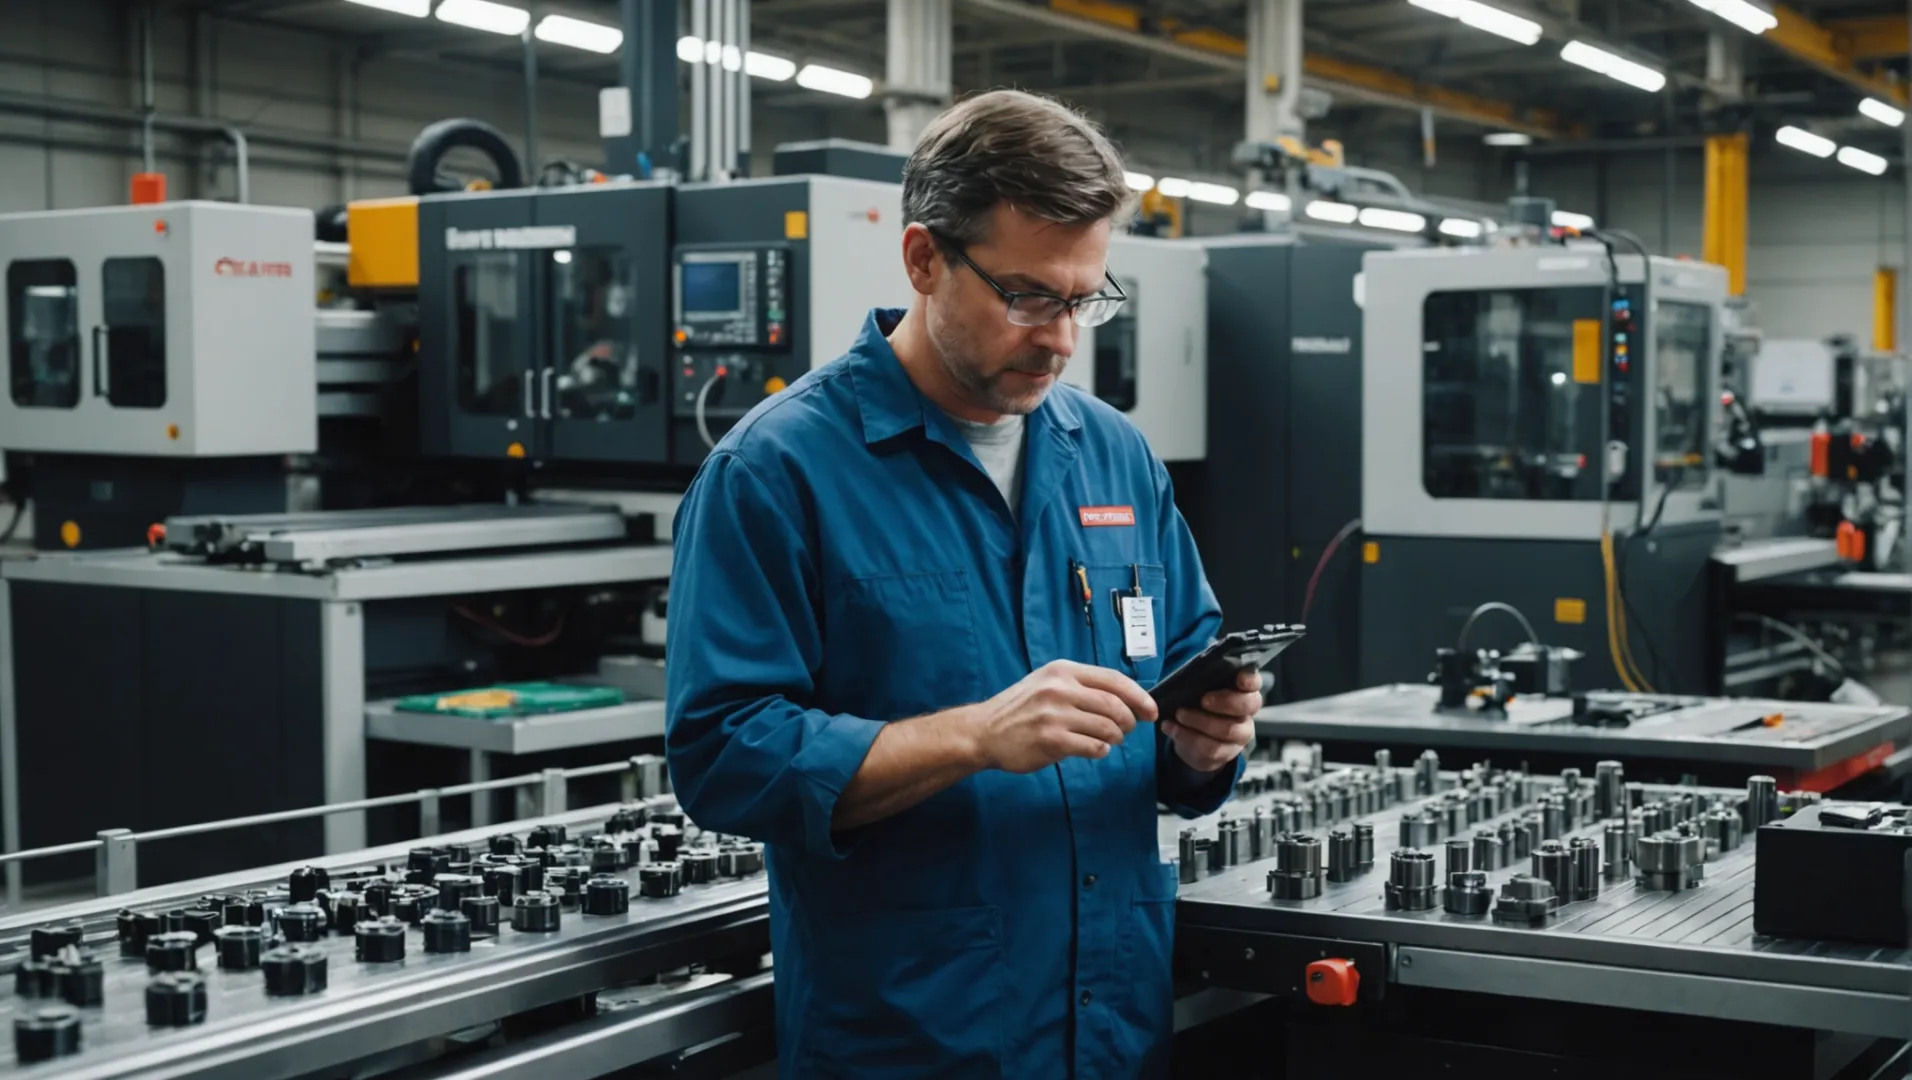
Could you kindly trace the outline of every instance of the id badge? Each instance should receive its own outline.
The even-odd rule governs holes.
[[[1157,655],[1157,648],[1152,599],[1147,596],[1121,596],[1120,603],[1125,655],[1128,660],[1135,661],[1152,658]]]

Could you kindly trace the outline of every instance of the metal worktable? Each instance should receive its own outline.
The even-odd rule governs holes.
[[[1827,790],[1883,763],[1892,750],[1912,737],[1912,710],[1895,706],[1858,706],[1751,699],[1692,699],[1693,705],[1637,720],[1625,728],[1576,725],[1571,700],[1558,698],[1517,698],[1502,717],[1437,710],[1439,691],[1436,687],[1396,684],[1264,709],[1256,719],[1260,737],[1320,741],[1334,759],[1359,758],[1361,748],[1454,750],[1518,762],[1528,756],[1538,761],[1562,758],[1661,763],[1697,774],[1727,775],[1729,784],[1761,772],[1777,777],[1783,786]],[[1782,716],[1780,723],[1767,727],[1761,718]]]
[[[364,604],[418,598],[669,579],[673,552],[668,545],[617,544],[402,560],[364,559],[310,571],[281,565],[216,565],[194,557],[141,551],[53,554],[0,562],[0,804],[6,851],[18,850],[21,842],[13,588],[27,583],[165,593],[197,593],[310,602],[317,631],[300,631],[317,640],[318,656],[316,690],[323,789],[317,802],[350,802],[365,795],[367,721]],[[349,851],[365,846],[364,814],[342,814],[324,821],[324,851]],[[18,868],[9,866],[9,885],[17,888]]]

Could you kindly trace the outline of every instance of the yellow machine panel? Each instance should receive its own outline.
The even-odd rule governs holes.
[[[347,221],[350,252],[347,271],[349,284],[358,288],[417,288],[419,275],[418,238],[418,201],[416,197],[395,198],[355,201],[347,205]]]

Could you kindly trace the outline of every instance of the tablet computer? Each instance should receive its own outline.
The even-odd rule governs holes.
[[[1256,629],[1231,632],[1221,637],[1154,686],[1149,693],[1158,705],[1158,718],[1172,718],[1176,709],[1198,706],[1203,696],[1210,691],[1234,688],[1237,673],[1244,669],[1264,670],[1284,650],[1305,635],[1305,626],[1272,624]]]

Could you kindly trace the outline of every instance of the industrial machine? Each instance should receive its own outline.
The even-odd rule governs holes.
[[[1717,266],[1633,254],[1611,239],[1459,250],[1371,252],[1364,261],[1363,482],[1362,683],[1371,684],[1424,677],[1428,642],[1446,637],[1479,602],[1494,599],[1553,616],[1549,639],[1582,651],[1597,665],[1589,686],[1698,692],[1707,685],[1705,568],[1721,532],[1712,458],[1726,273]],[[1512,644],[1511,624],[1503,624],[1485,644]]]
[[[1351,539],[1361,515],[1361,408],[1363,321],[1357,287],[1365,245],[1301,243],[1266,233],[1200,240],[1207,255],[1207,456],[1197,463],[1169,464],[1178,502],[1199,545],[1206,573],[1230,627],[1305,620],[1311,632],[1306,659],[1284,663],[1273,692],[1285,701],[1322,696],[1360,686],[1360,543]]]
[[[1154,454],[1166,463],[1201,462],[1208,454],[1208,330],[1205,320],[1207,288],[1207,251],[1202,245],[1118,233],[1110,238],[1109,269],[1128,298],[1114,318],[1102,326],[1078,330],[1075,354],[1061,380],[1078,385],[1125,414],[1146,437]]]

